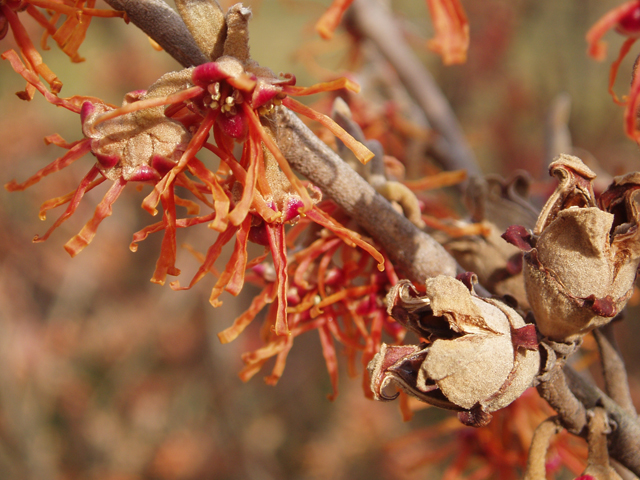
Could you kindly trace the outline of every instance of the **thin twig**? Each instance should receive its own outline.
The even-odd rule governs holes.
[[[613,432],[608,436],[609,442],[608,448],[610,456],[636,475],[640,477],[640,423],[636,415],[630,415],[615,402],[595,386],[581,377],[567,365],[564,369],[564,375],[566,379],[566,384],[576,399],[588,409],[592,409],[599,405],[605,408],[608,418],[614,421],[616,426]]]
[[[207,57],[201,52],[179,15],[162,0],[105,0],[113,9],[126,12],[131,22],[151,38],[184,67],[188,67],[208,62]]]
[[[546,458],[549,448],[551,439],[561,430],[558,417],[554,416],[547,419],[538,426],[535,431],[531,442],[525,475],[523,480],[538,480],[546,478]]]
[[[432,128],[446,141],[446,145],[440,145],[438,149],[441,157],[447,162],[443,167],[448,170],[466,169],[470,176],[480,176],[481,172],[454,113],[450,105],[430,73],[418,59],[408,45],[393,19],[393,15],[389,8],[381,2],[372,0],[357,0],[352,3],[353,23],[360,34],[369,39],[376,46],[386,59],[394,68],[408,92],[424,112]]]
[[[545,399],[549,404],[557,412],[563,426],[566,429],[570,432],[577,435],[586,434],[587,417],[585,407],[576,397],[569,388],[567,384],[566,378],[559,363],[550,373],[548,380],[541,383],[536,387],[541,397]]]
[[[628,378],[624,363],[619,351],[614,335],[613,326],[613,322],[593,331],[597,343],[600,351],[606,394],[622,408],[631,415],[637,416],[633,403],[628,383]]]

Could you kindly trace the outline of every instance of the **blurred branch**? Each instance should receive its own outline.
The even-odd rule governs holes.
[[[548,175],[548,166],[557,156],[563,153],[567,154],[571,154],[573,149],[571,135],[568,125],[571,109],[571,98],[568,93],[562,92],[554,97],[548,112],[545,123],[545,161],[542,167],[540,174],[543,178]]]
[[[525,473],[524,480],[537,480],[546,478],[546,458],[549,448],[551,440],[562,428],[559,424],[558,417],[553,416],[549,418],[540,424],[534,432],[529,451],[529,456]]]
[[[188,67],[208,62],[207,57],[201,52],[179,15],[162,0],[105,0],[113,9],[126,12],[131,22],[151,38],[184,67]]]
[[[609,419],[614,421],[616,426],[613,432],[609,435],[609,455],[619,462],[637,476],[640,476],[640,432],[640,423],[636,415],[630,415],[615,402],[595,386],[581,377],[571,368],[567,366],[563,369],[566,380],[566,384],[576,398],[580,402],[588,409],[592,409],[598,406],[605,408]],[[581,432],[586,435],[586,431]]]
[[[450,170],[466,169],[470,176],[480,176],[481,172],[454,113],[433,77],[411,50],[393,19],[393,12],[381,2],[376,0],[356,0],[352,5],[353,21],[355,28],[375,45],[395,70],[409,93],[424,112],[432,128],[447,142],[436,142],[434,146],[445,169]]]
[[[593,331],[600,353],[606,392],[609,397],[628,413],[633,416],[637,416],[631,397],[626,369],[618,348],[614,335],[612,322]]]

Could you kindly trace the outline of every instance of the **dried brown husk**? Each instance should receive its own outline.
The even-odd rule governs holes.
[[[640,172],[615,178],[597,202],[591,185],[596,175],[576,157],[561,154],[550,166],[550,172],[559,178],[560,184],[547,202],[538,220],[531,239],[532,248],[524,254],[524,274],[528,297],[539,331],[545,336],[556,342],[571,342],[595,328],[606,324],[624,308],[632,293],[640,257],[637,194],[640,187]]]
[[[398,321],[427,341],[418,346],[393,346],[385,345],[369,365],[374,395],[379,400],[391,400],[395,397],[394,388],[399,388],[427,403],[464,413],[462,419],[477,426],[490,420],[488,414],[509,404],[521,395],[532,383],[540,368],[540,359],[537,347],[535,327],[526,324],[517,311],[498,300],[479,297],[461,281],[448,276],[440,276],[426,281],[426,294],[421,297],[409,282],[403,281],[394,287],[387,298],[389,312]]]

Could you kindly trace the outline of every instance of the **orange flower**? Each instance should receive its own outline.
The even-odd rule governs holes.
[[[444,469],[437,477],[448,480],[457,479],[472,479],[476,480],[500,478],[505,480],[521,478],[526,466],[532,437],[536,427],[554,412],[532,388],[510,405],[494,413],[494,419],[488,426],[481,428],[470,428],[463,425],[453,416],[427,428],[420,429],[391,442],[387,447],[391,471],[413,471],[431,464]],[[563,473],[566,469],[576,475],[584,470],[587,454],[586,442],[562,430],[554,439],[547,458],[547,472],[551,475]]]
[[[441,56],[445,65],[465,63],[469,42],[469,27],[467,18],[459,0],[426,0],[432,19],[436,36],[428,42],[427,47],[434,52]],[[334,0],[316,24],[316,29],[323,38],[330,39],[341,20],[345,12],[354,0]]]
[[[0,5],[0,39],[4,37],[9,26],[25,60],[27,69],[40,75],[50,86],[52,92],[58,93],[62,87],[62,83],[43,61],[41,56],[34,46],[16,12],[25,11],[39,23],[45,30],[41,42],[41,49],[48,50],[46,43],[49,36],[53,38],[64,53],[68,55],[74,63],[85,60],[78,55],[78,48],[84,39],[91,20],[93,16],[108,17],[126,17],[123,12],[95,9],[95,0],[78,1],[64,0],[1,0]],[[35,91],[33,84],[28,84],[26,90],[18,93],[21,98],[31,100]],[[66,17],[60,27],[56,26],[62,16]],[[44,9],[44,13],[37,8]]]
[[[621,63],[633,45],[640,36],[640,0],[631,0],[611,10],[598,20],[587,33],[586,38],[588,45],[588,54],[597,60],[603,60],[606,55],[606,45],[601,39],[607,31],[613,28],[619,33],[627,37],[620,49],[617,59],[612,63],[610,71],[608,90],[617,104],[626,106],[625,115],[625,133],[631,138],[638,141],[640,137],[636,123],[636,113],[640,103],[640,79],[634,70],[633,79],[628,98],[619,99],[613,90],[614,83]],[[633,69],[637,69],[637,64]]]
[[[335,340],[343,345],[348,359],[350,373],[355,376],[357,353],[362,351],[362,362],[365,366],[379,349],[383,329],[398,342],[404,337],[404,329],[386,315],[384,298],[388,290],[398,279],[390,262],[362,241],[356,233],[338,225],[334,218],[341,216],[332,202],[324,202],[306,213],[286,236],[286,243],[291,244],[296,241],[299,234],[315,223],[325,227],[307,247],[295,253],[287,263],[274,259],[274,267],[260,263],[251,267],[252,279],[263,286],[263,290],[253,301],[249,309],[236,319],[233,325],[218,334],[221,343],[227,343],[237,338],[267,304],[271,303],[262,331],[264,346],[242,356],[245,366],[239,375],[245,382],[255,375],[272,356],[277,358],[271,374],[265,379],[269,384],[275,384],[283,373],[288,353],[296,336],[317,329],[333,389],[331,400],[337,395],[338,368]],[[273,303],[279,294],[286,299],[285,312],[289,335],[278,335],[282,301]],[[365,394],[372,396],[366,377],[363,384]],[[384,261],[385,272],[381,273],[375,261]],[[281,267],[286,267],[286,284],[282,280]],[[354,248],[357,245],[367,252]]]
[[[51,173],[62,169],[90,151],[97,160],[76,191],[45,203],[41,210],[41,216],[51,208],[68,203],[68,208],[39,241],[45,240],[59,225],[73,214],[84,193],[108,179],[113,182],[90,222],[64,246],[74,256],[91,242],[101,221],[111,214],[111,207],[128,182],[141,182],[153,185],[153,189],[143,202],[143,208],[155,216],[158,203],[163,207],[163,219],[134,234],[131,250],[151,233],[165,231],[160,254],[152,281],[163,285],[167,276],[181,273],[175,266],[177,229],[205,222],[219,234],[205,256],[201,267],[186,288],[175,282],[170,285],[175,289],[191,288],[211,270],[223,247],[235,237],[235,248],[212,290],[210,300],[213,306],[220,305],[219,297],[224,290],[236,295],[242,290],[246,268],[265,260],[266,254],[251,262],[247,259],[247,244],[249,240],[265,245],[272,256],[275,272],[275,284],[256,301],[266,303],[276,300],[273,326],[279,348],[289,344],[295,334],[288,324],[288,264],[285,227],[301,216],[327,229],[350,247],[359,247],[375,258],[381,271],[384,267],[385,258],[358,234],[347,229],[315,206],[321,197],[318,190],[299,181],[280,151],[266,119],[278,105],[283,104],[324,124],[348,146],[364,164],[373,154],[329,118],[291,99],[287,95],[305,95],[344,88],[358,88],[345,78],[306,88],[295,87],[295,78],[290,75],[280,78],[251,60],[228,56],[200,66],[164,75],[146,91],[132,92],[126,96],[122,107],[116,108],[97,99],[80,98],[62,99],[49,92],[37,76],[21,63],[14,51],[3,55],[20,74],[52,103],[80,114],[85,139],[68,145],[58,137],[50,137],[51,142],[70,150],[22,184],[12,182],[5,187],[12,191],[25,189]],[[204,147],[220,157],[221,165],[215,173],[195,156]],[[199,215],[199,205],[176,195],[176,187],[183,187],[214,213]],[[175,205],[186,206],[191,217],[177,218]],[[243,144],[240,159],[234,156],[234,143]],[[329,337],[324,336],[325,351],[329,351]],[[208,142],[212,130],[214,142]],[[232,338],[227,331],[226,342]]]
[[[428,5],[434,26],[436,36],[427,43],[428,48],[441,56],[445,65],[460,64],[466,61],[467,52],[469,44],[469,25],[464,11],[458,0],[427,0]]]

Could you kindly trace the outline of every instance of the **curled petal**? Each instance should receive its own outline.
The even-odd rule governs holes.
[[[247,241],[251,222],[251,218],[247,217],[240,226],[237,232],[235,248],[227,264],[227,266],[220,276],[212,290],[209,302],[215,307],[219,306],[223,303],[217,299],[225,289],[234,295],[238,295],[241,291],[244,280],[244,272],[246,268],[247,260]]]
[[[53,208],[64,201],[64,203],[69,200],[69,205],[65,211],[48,230],[43,236],[36,235],[33,240],[34,243],[44,242],[51,234],[58,227],[74,213],[81,200],[85,193],[95,186],[92,182],[100,171],[94,166],[83,179],[78,187],[72,196],[64,196],[62,200],[55,199],[52,201],[47,202],[41,207],[40,218],[44,220],[45,213],[48,209]],[[54,205],[48,203],[53,201]],[[103,179],[98,183],[102,183]]]
[[[315,28],[322,38],[327,39],[331,39],[335,30],[339,24],[344,14],[344,13],[354,0],[334,0],[330,6],[316,23]]]
[[[234,321],[233,325],[217,334],[221,343],[225,344],[230,342],[237,338],[251,322],[260,311],[268,304],[273,302],[277,294],[276,283],[269,283],[258,296],[254,297],[248,309]]]
[[[242,108],[250,122],[252,131],[257,133],[268,149],[276,159],[280,168],[286,176],[289,181],[293,186],[300,197],[304,205],[304,211],[310,210],[314,204],[306,189],[294,173],[286,159],[272,138],[266,132],[260,121],[256,112],[245,103],[241,103]]]
[[[465,12],[458,0],[427,0],[428,5],[436,34],[436,36],[428,42],[427,47],[441,56],[445,65],[460,64],[466,61],[467,53],[469,42],[469,27]]]
[[[631,0],[613,9],[608,12],[596,22],[586,34],[586,38],[588,45],[588,54],[596,60],[603,60],[606,55],[606,43],[600,40],[608,30],[618,25],[621,20],[635,9],[640,7],[640,3],[636,0]]]
[[[132,252],[136,252],[138,248],[138,243],[146,239],[151,234],[163,230],[165,225],[164,221],[160,221],[148,226],[134,234],[132,243],[130,245],[130,249]],[[180,219],[176,220],[176,228],[183,228],[211,221],[215,217],[215,212],[204,216],[188,218],[189,219]]]
[[[91,220],[84,226],[80,232],[65,244],[64,248],[72,257],[81,252],[93,239],[100,224],[104,219],[112,214],[112,205],[117,199],[127,183],[125,179],[118,179],[107,192],[102,200],[97,207]]]
[[[237,227],[231,227],[219,234],[214,244],[210,246],[207,252],[205,260],[196,273],[190,283],[187,287],[181,287],[178,281],[171,283],[171,288],[175,290],[186,290],[191,288],[199,281],[212,269],[222,250],[222,247],[228,243],[236,232]]]
[[[62,83],[43,61],[41,55],[38,53],[30,39],[26,30],[18,18],[17,14],[7,5],[3,3],[0,3],[0,10],[8,22],[10,26],[17,44],[20,46],[20,50],[26,60],[40,76],[44,78],[51,87],[52,92],[56,94],[62,89]],[[6,58],[6,51],[1,58]],[[22,75],[22,73],[16,69],[16,71]],[[32,85],[34,83],[28,80]]]
[[[314,110],[287,96],[283,101],[283,105],[300,114],[317,121],[327,128],[347,146],[351,150],[361,163],[365,164],[373,158],[374,154],[365,146],[356,140],[341,127],[329,117]]]
[[[278,287],[278,302],[274,332],[275,330],[276,335],[290,335],[289,328],[287,322],[287,298],[288,280],[287,263],[286,242],[284,236],[284,224],[266,224],[269,241],[269,247],[271,251],[276,271]]]
[[[618,99],[618,98],[613,89],[619,68],[620,64],[626,56],[637,39],[635,38],[628,38],[621,47],[619,53],[618,58],[612,63],[610,71],[609,80],[608,90],[613,99],[616,104],[621,105],[626,105],[626,101]]]
[[[300,96],[310,95],[318,93],[346,89],[355,93],[360,93],[360,85],[347,78],[343,77],[332,81],[320,83],[308,87],[290,86],[282,86],[282,92],[289,95]]]
[[[328,396],[329,400],[333,401],[336,397],[338,393],[338,366],[335,348],[332,336],[326,324],[319,328],[318,331],[322,347],[323,354],[332,385],[333,393]]]
[[[160,254],[156,264],[156,268],[153,276],[150,281],[164,286],[167,275],[177,276],[181,272],[175,267],[176,255],[176,217],[174,192],[171,190],[163,194],[161,198],[163,209],[163,222],[164,234],[161,246]]]
[[[384,271],[385,260],[381,253],[371,245],[363,240],[357,233],[344,227],[334,220],[328,215],[321,210],[316,208],[306,213],[307,216],[316,223],[328,229],[350,246],[358,246],[370,254],[378,263],[378,268],[380,271]]]
[[[59,158],[40,170],[26,181],[19,184],[13,180],[5,185],[6,189],[11,192],[24,190],[29,187],[38,182],[45,177],[49,175],[65,168],[83,156],[91,150],[91,144],[90,140],[86,139],[71,147],[69,151],[63,156]]]

